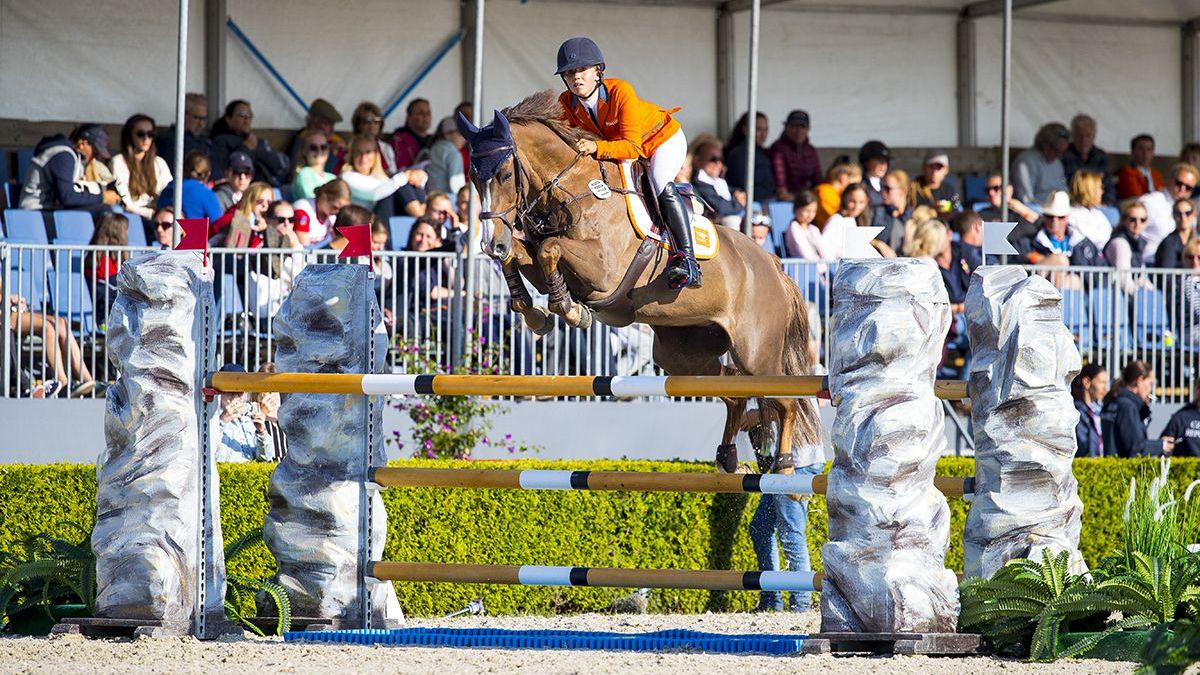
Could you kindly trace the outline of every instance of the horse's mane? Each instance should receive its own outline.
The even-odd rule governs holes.
[[[501,111],[512,124],[539,123],[546,126],[568,144],[573,146],[577,140],[584,139],[596,140],[596,136],[582,129],[570,126],[566,121],[566,115],[558,99],[558,95],[552,90],[543,90],[528,97],[516,104]]]

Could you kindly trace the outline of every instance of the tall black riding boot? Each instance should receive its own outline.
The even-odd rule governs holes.
[[[666,185],[658,197],[659,207],[666,225],[670,229],[677,251],[670,259],[666,272],[669,286],[674,289],[686,287],[701,288],[701,272],[694,253],[694,242],[687,212],[675,185],[672,181]]]

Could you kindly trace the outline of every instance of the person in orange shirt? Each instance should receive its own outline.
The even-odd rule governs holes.
[[[858,166],[850,162],[848,157],[837,158],[826,174],[826,181],[817,185],[815,192],[818,198],[818,212],[814,222],[820,227],[824,226],[825,222],[832,214],[837,213],[840,207],[842,193],[849,185],[860,182],[862,178],[862,173]]]
[[[1120,169],[1116,191],[1118,200],[1132,199],[1163,188],[1164,182],[1161,173],[1151,166],[1155,152],[1155,139],[1147,133],[1133,137],[1131,144],[1131,163]]]
[[[556,75],[561,77],[567,90],[559,96],[568,124],[596,134],[599,140],[581,139],[576,144],[576,150],[600,160],[620,160],[649,158],[651,184],[657,195],[659,209],[676,245],[676,253],[671,256],[666,271],[668,283],[672,289],[701,286],[701,271],[694,254],[694,244],[688,216],[674,181],[686,158],[687,143],[680,124],[670,116],[679,109],[665,110],[654,104],[639,99],[632,85],[622,80],[604,77],[605,59],[595,42],[586,37],[574,37],[565,41],[558,50]]]

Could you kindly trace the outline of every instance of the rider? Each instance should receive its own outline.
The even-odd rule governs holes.
[[[677,252],[671,256],[667,269],[668,284],[673,288],[701,287],[701,273],[695,257],[692,234],[687,213],[674,181],[684,162],[687,150],[686,140],[679,123],[670,116],[672,112],[638,98],[632,86],[627,81],[604,78],[605,60],[596,43],[587,37],[573,37],[564,42],[558,50],[556,74],[561,77],[568,90],[559,96],[569,124],[596,134],[601,140],[580,139],[576,144],[576,150],[603,160],[649,159],[651,183],[657,195],[659,208],[677,246]]]

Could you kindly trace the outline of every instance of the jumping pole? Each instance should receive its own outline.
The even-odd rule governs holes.
[[[585,376],[349,374],[315,373],[247,373],[217,372],[209,377],[209,387],[218,392],[261,392],[372,395],[442,395],[531,397],[540,396],[614,397],[671,396],[682,397],[803,397],[828,395],[828,380],[822,376]],[[941,399],[956,400],[967,398],[966,382],[961,380],[938,380],[935,384],[936,395]]]

